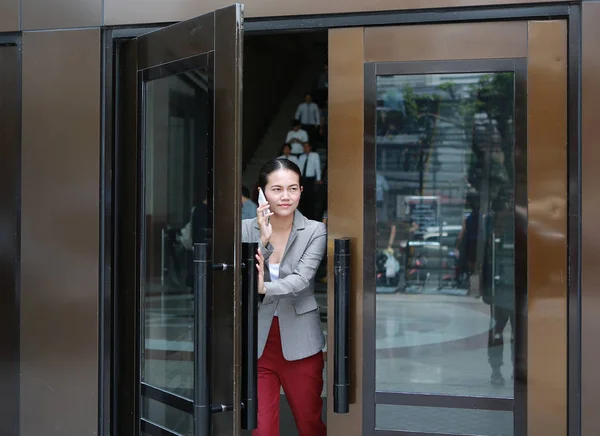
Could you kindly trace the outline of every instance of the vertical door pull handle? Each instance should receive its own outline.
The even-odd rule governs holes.
[[[257,361],[258,357],[257,342],[258,304],[259,299],[258,292],[258,279],[255,255],[258,249],[258,243],[242,243],[242,261],[244,265],[242,281],[242,392],[242,430],[252,430],[257,428],[257,410],[258,406],[257,393]]]
[[[210,366],[208,353],[210,349],[211,309],[211,296],[209,280],[209,275],[212,270],[212,263],[209,244],[205,243],[194,243],[194,314],[196,321],[196,327],[193,334],[194,338],[194,436],[201,436],[210,434],[212,409],[211,404],[210,379]]]
[[[334,413],[343,414],[349,413],[350,378],[349,369],[349,329],[350,277],[350,238],[335,239],[334,250],[334,353]]]

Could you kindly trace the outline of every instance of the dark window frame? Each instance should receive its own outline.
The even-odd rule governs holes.
[[[376,352],[375,348],[376,312],[375,272],[377,223],[376,218],[376,172],[377,152],[376,137],[377,77],[393,75],[512,72],[514,76],[514,106],[515,136],[514,149],[522,151],[515,154],[514,169],[527,168],[527,58],[508,58],[502,59],[396,62],[379,62],[365,63],[364,154],[364,242],[365,260],[363,284],[364,293],[363,326],[363,434],[379,433],[376,424],[376,405],[378,399],[383,400],[383,404],[416,405],[427,407],[502,410],[514,410],[515,435],[525,435],[527,426],[527,295],[516,292],[519,288],[527,291],[527,238],[515,238],[515,378],[514,399],[470,397],[455,395],[376,391]],[[527,175],[515,175],[515,207],[527,209]],[[515,216],[515,229],[523,225]]]

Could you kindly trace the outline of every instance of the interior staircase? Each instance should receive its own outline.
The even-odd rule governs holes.
[[[279,155],[281,147],[285,140],[287,133],[291,127],[291,122],[294,117],[298,104],[303,101],[306,92],[313,88],[315,81],[322,69],[323,61],[317,57],[313,62],[307,63],[296,79],[280,108],[277,114],[272,120],[267,130],[255,152],[244,170],[242,178],[243,184],[251,190],[256,190],[259,170],[265,162]]]

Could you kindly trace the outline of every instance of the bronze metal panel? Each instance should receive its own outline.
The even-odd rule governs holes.
[[[529,22],[528,36],[528,144],[529,148],[528,165],[528,253],[529,275],[528,311],[528,435],[563,436],[567,433],[567,211],[567,26],[565,21]]]
[[[21,256],[21,362],[20,435],[77,436],[96,434],[98,427],[98,395],[99,213],[99,202],[101,34],[100,29],[24,33],[23,38],[22,221]]]
[[[581,254],[581,324],[582,333],[581,370],[581,436],[594,436],[600,434],[600,415],[597,408],[600,403],[600,373],[597,368],[600,357],[600,348],[597,343],[600,332],[600,252],[600,189],[600,172],[597,164],[600,160],[600,148],[597,143],[600,136],[600,124],[597,117],[600,112],[600,55],[600,3],[584,2],[582,8],[582,55],[581,74],[582,122],[581,177],[582,181],[581,194],[582,221]]]
[[[319,0],[292,0],[284,1],[262,0],[248,0],[243,2],[246,8],[245,15],[249,18],[304,15],[313,15],[343,13],[352,13],[376,11],[389,11],[459,7],[530,4],[557,3],[563,0],[401,0],[380,0],[376,2],[365,0],[347,0],[343,2],[326,2]],[[174,0],[170,1],[154,0],[105,0],[104,19],[106,25],[116,25],[155,22],[170,22],[188,19],[231,4],[231,0],[208,0],[201,2],[194,0]]]
[[[349,414],[333,414],[333,394],[327,397],[327,420],[330,435],[362,436],[363,390],[363,255],[363,183],[364,161],[363,157],[364,107],[364,63],[363,54],[364,28],[329,30],[329,126],[328,173],[328,308],[334,308],[333,270],[334,238],[351,237],[351,249],[353,254],[351,258],[350,341],[351,402]],[[333,393],[333,358],[327,358],[327,392]],[[335,320],[332,309],[328,311],[328,331],[333,333]],[[328,350],[334,350],[334,334],[329,334],[328,339]]]
[[[513,58],[525,57],[527,53],[527,22],[500,22],[448,24],[440,24],[413,26],[379,27],[365,28],[365,57],[367,62],[419,61],[438,60]]]
[[[144,69],[207,52],[214,49],[215,31],[215,17],[212,13],[173,25],[159,31],[153,32],[138,38],[138,42],[139,46],[138,51],[139,55],[138,64],[139,69]],[[185,41],[188,43],[183,44],[178,41]]]
[[[212,402],[218,404],[234,404],[233,420],[230,414],[213,414],[213,435],[240,434],[241,394],[240,388],[241,374],[241,299],[241,218],[242,98],[243,11],[240,6],[215,11],[215,61],[214,166],[213,203],[214,207],[213,240],[214,262],[219,263],[233,264],[233,268],[213,275],[213,314],[212,369],[213,373]]]
[[[0,0],[0,32],[14,32],[20,30],[19,16],[20,0]]]
[[[0,434],[7,436],[19,436],[19,402],[15,399],[19,397],[19,293],[18,281],[19,273],[19,258],[20,162],[20,129],[21,125],[20,84],[20,54],[17,46],[0,46],[0,129],[0,138],[2,138],[2,157],[0,164],[0,241],[3,241],[0,253],[0,327],[0,339],[0,386]]]
[[[84,27],[98,26],[102,25],[102,0],[21,0],[22,26],[23,30],[33,30]]]

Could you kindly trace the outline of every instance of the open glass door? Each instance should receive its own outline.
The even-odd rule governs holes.
[[[120,87],[118,94],[124,114],[119,117],[123,134],[117,150],[119,221],[118,292],[128,294],[118,317],[129,337],[120,340],[135,347],[135,359],[126,360],[118,377],[126,384],[117,388],[121,396],[117,412],[121,434],[140,435],[229,435],[239,432],[241,404],[239,384],[241,347],[239,305],[241,294],[240,194],[241,160],[241,70],[243,6],[235,5],[138,37],[124,44],[119,55]],[[122,349],[123,354],[133,355],[134,349]]]

